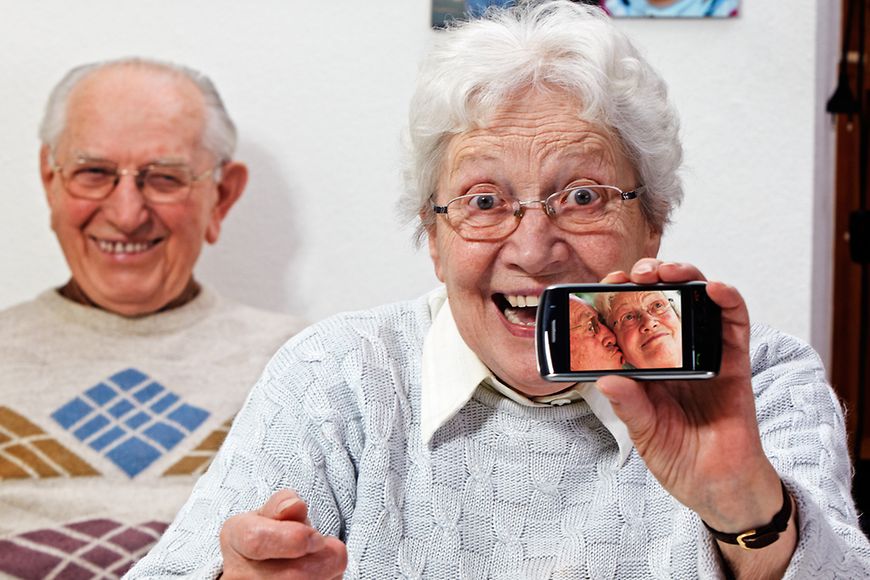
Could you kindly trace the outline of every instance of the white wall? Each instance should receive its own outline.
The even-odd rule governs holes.
[[[18,302],[66,279],[67,270],[48,226],[48,215],[38,181],[36,128],[47,93],[68,68],[83,62],[134,54],[176,60],[202,70],[215,80],[241,132],[239,158],[250,164],[252,179],[245,197],[230,216],[217,249],[209,249],[200,263],[199,276],[225,293],[263,307],[300,313],[312,320],[337,312],[418,295],[435,284],[426,252],[412,249],[409,229],[400,226],[393,205],[401,189],[399,142],[417,64],[431,35],[428,0],[382,0],[377,2],[185,1],[154,0],[137,2],[47,0],[38,2],[4,2],[0,7],[0,172],[4,177],[0,205],[0,308]],[[829,90],[837,20],[813,0],[790,0],[788,11],[772,0],[745,0],[741,17],[729,21],[621,21],[620,25],[632,35],[669,82],[685,128],[687,198],[663,244],[663,257],[697,263],[709,276],[735,283],[747,299],[753,317],[812,341],[817,348],[828,351],[826,317],[811,314],[829,306],[827,247],[831,228],[819,188],[830,182],[830,128],[818,113]]]

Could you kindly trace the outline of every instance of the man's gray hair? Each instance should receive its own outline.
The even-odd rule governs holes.
[[[405,165],[405,191],[398,205],[405,219],[421,218],[416,237],[418,244],[436,217],[431,207],[450,138],[473,128],[485,126],[487,115],[523,89],[563,90],[577,97],[579,104],[578,117],[600,124],[617,138],[646,190],[640,197],[642,211],[649,225],[660,233],[669,222],[672,211],[683,198],[682,183],[677,173],[682,160],[678,117],[668,97],[664,81],[601,9],[564,0],[525,2],[514,8],[488,9],[482,18],[449,26],[447,30],[437,33],[433,48],[423,62],[410,108]]]
[[[69,96],[80,82],[94,73],[107,68],[126,67],[139,67],[178,76],[190,80],[199,88],[205,102],[205,115],[202,145],[221,161],[231,160],[235,151],[237,139],[236,129],[215,86],[207,76],[189,67],[155,59],[136,57],[126,57],[119,59],[104,61],[82,65],[70,70],[53,89],[49,97],[39,129],[39,136],[42,144],[54,149],[65,128]]]

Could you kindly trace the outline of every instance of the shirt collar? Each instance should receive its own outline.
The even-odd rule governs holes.
[[[428,303],[432,324],[424,340],[422,359],[421,432],[423,444],[428,445],[436,431],[450,420],[471,398],[474,392],[481,383],[520,404],[531,406],[546,406],[567,404],[583,398],[592,412],[612,435],[618,444],[620,466],[624,463],[633,446],[625,425],[615,414],[610,403],[595,387],[593,383],[577,383],[564,391],[553,395],[529,398],[499,381],[466,344],[459,333],[447,301],[446,290],[442,287],[428,294]]]

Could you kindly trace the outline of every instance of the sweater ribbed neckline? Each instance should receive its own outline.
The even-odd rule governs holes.
[[[188,303],[170,310],[140,317],[132,318],[126,317],[97,308],[81,304],[61,296],[56,288],[48,289],[36,297],[35,303],[43,307],[47,313],[57,318],[60,324],[67,323],[79,325],[106,333],[115,333],[125,335],[156,335],[173,332],[183,328],[188,328],[204,320],[217,306],[221,299],[214,291],[203,285],[198,295]]]

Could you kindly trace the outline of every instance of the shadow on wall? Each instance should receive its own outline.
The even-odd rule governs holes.
[[[197,278],[215,289],[223,295],[256,307],[301,315],[305,306],[298,295],[298,287],[292,286],[301,240],[298,228],[299,211],[295,211],[298,196],[280,169],[276,159],[254,144],[242,140],[236,158],[248,164],[249,178],[246,190],[224,222],[219,240],[214,246],[206,245],[196,269]]]

